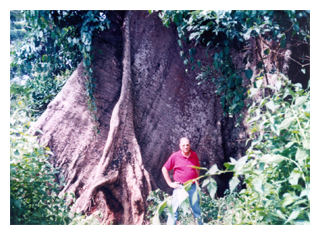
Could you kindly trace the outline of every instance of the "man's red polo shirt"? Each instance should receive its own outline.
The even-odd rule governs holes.
[[[198,176],[195,168],[190,167],[191,165],[194,166],[200,166],[199,160],[197,154],[193,151],[190,150],[191,154],[188,158],[184,157],[181,152],[182,151],[178,151],[172,154],[164,165],[165,168],[169,171],[173,169],[174,171],[173,175],[174,181],[181,182],[179,183],[184,183],[189,180],[197,178]]]

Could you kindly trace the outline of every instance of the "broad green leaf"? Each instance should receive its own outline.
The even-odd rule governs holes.
[[[285,48],[287,44],[287,40],[284,38],[283,38],[280,43],[281,47],[281,48]]]
[[[302,97],[298,97],[295,102],[295,105],[298,106],[299,106],[306,102],[308,98],[308,96],[300,96]]]
[[[294,185],[290,185],[290,187],[296,189],[296,190],[301,191],[303,190],[302,186],[298,184]]]
[[[265,51],[264,49],[264,54],[267,55],[269,55],[270,51],[270,49],[266,49]]]
[[[242,171],[243,167],[245,164],[248,158],[248,156],[247,155],[242,157],[237,161],[235,163],[234,171],[236,175],[239,175],[243,173]]]
[[[208,172],[210,174],[214,174],[219,170],[216,164],[215,164],[211,166]]]
[[[222,50],[220,52],[220,58],[223,58],[224,54]]]
[[[264,134],[260,133],[259,138],[252,141],[251,144],[252,147],[255,146],[255,145],[260,143],[263,137],[263,135]]]
[[[261,117],[261,116],[260,114],[252,118],[248,121],[246,122],[249,123],[259,120]]]
[[[245,71],[245,75],[247,79],[251,79],[252,75],[253,75],[253,71],[250,69],[246,70]]]
[[[310,201],[309,197],[310,193],[310,189],[304,189],[301,191],[300,198],[304,196],[307,196]]]
[[[232,193],[235,188],[236,188],[240,181],[239,180],[237,176],[234,176],[229,182],[230,193]]]
[[[286,86],[284,94],[282,98],[284,99],[286,96],[291,95],[294,99],[296,96],[296,95],[292,90],[291,88],[287,87]]]
[[[295,201],[293,197],[289,194],[287,194],[283,200],[281,202],[281,207],[283,207],[283,208],[291,204]]]
[[[263,156],[259,158],[260,162],[269,163],[275,163],[279,164],[281,162],[286,159],[286,158],[280,155],[272,155],[267,154],[263,155]]]
[[[281,81],[277,81],[275,84],[276,89],[279,91],[280,91],[282,83]]]
[[[157,210],[159,211],[159,213],[160,215],[162,211],[163,211],[167,204],[167,201],[165,200],[161,203],[160,203]]]
[[[301,176],[301,174],[298,168],[294,168],[290,175],[289,179],[288,179],[291,185],[297,185],[298,183],[298,181]]]
[[[194,180],[190,180],[186,182],[182,185],[184,185],[184,189],[187,191],[189,191],[192,185],[193,181]]]
[[[209,180],[209,184],[208,184],[207,188],[209,192],[210,197],[213,199],[214,199],[217,189],[217,185],[216,181],[212,178],[210,176]]]
[[[296,142],[288,142],[285,146],[285,148],[289,148]]]
[[[256,82],[254,83],[256,88],[260,88],[261,84],[262,86],[263,80],[256,80],[258,81],[254,81]]]
[[[195,190],[192,196],[190,204],[193,205],[194,205],[198,198],[198,195],[197,190]]]
[[[14,199],[14,204],[19,208],[21,208],[22,201],[19,199],[15,200]]]
[[[289,118],[285,118],[285,120],[283,120],[279,126],[279,130],[287,129],[293,122],[293,120],[296,118],[292,117],[287,117]]]
[[[175,196],[178,203],[178,205],[174,204],[177,206],[181,204],[185,199],[189,197],[189,195],[187,191],[183,188],[181,188],[175,191],[175,193],[174,198]],[[173,212],[174,211],[178,208],[173,208]]]
[[[227,162],[223,164],[226,168],[226,169],[231,170],[233,170],[235,166],[235,165],[228,162]]]
[[[161,225],[159,217],[159,213],[157,209],[153,218],[152,216],[151,223],[153,225]]]
[[[204,187],[210,183],[210,179],[209,178],[205,178],[207,179],[203,180],[202,185],[202,187]]]
[[[279,125],[271,124],[270,126],[272,131],[278,136],[280,135],[280,132]],[[272,120],[274,119],[269,119]]]
[[[272,100],[268,102],[267,101],[266,105],[273,113],[275,110],[275,106],[273,100]]]
[[[185,200],[181,202],[180,207],[182,209],[184,217],[186,215],[189,210],[189,205],[190,207],[189,200],[190,199],[185,199]]]
[[[310,140],[309,139],[307,140],[303,139],[305,140],[302,140],[302,144],[303,148],[307,150],[310,149]],[[300,130],[300,135],[303,136],[302,132],[304,131],[302,130]]]
[[[300,163],[298,164],[303,165],[303,160],[304,160],[309,156],[308,151],[304,149],[298,148],[296,155],[296,160]]]
[[[198,182],[195,182],[196,186],[196,191],[198,192],[199,198],[199,204],[202,205],[202,193],[201,188]]]
[[[259,169],[257,170],[262,171],[264,170],[265,163],[261,162],[259,164]]]
[[[254,178],[256,179],[253,179],[251,183],[252,183],[253,190],[254,190],[259,193],[263,193],[262,184],[262,179],[258,178]]]
[[[291,206],[295,207],[297,205],[304,204],[302,203],[307,203],[307,200],[306,199],[302,199],[302,200],[297,201]]]
[[[277,210],[276,213],[278,216],[284,220],[286,220],[286,218],[280,210]]]
[[[299,215],[301,211],[301,208],[299,207],[297,208],[295,208],[292,213],[291,213],[289,217],[284,224],[285,224],[291,221],[292,220],[296,219]]]
[[[248,158],[248,156],[246,155],[242,157],[237,161],[235,162],[236,164],[236,166],[243,166],[246,162]]]

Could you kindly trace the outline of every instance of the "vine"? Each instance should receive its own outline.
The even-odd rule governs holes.
[[[272,52],[276,52],[279,47],[283,48],[287,48],[288,43],[294,39],[304,43],[310,44],[310,38],[309,34],[310,28],[310,13],[307,11],[206,11],[193,11],[179,10],[177,11],[160,11],[159,16],[162,20],[164,25],[168,27],[172,21],[176,24],[179,38],[178,43],[182,50],[180,54],[186,66],[190,64],[193,71],[197,66],[201,71],[196,78],[199,85],[208,80],[214,82],[217,88],[216,94],[220,96],[220,101],[225,115],[228,113],[231,117],[236,114],[239,114],[238,124],[243,117],[241,110],[245,106],[244,101],[248,95],[248,88],[245,87],[243,77],[247,78],[250,84],[253,73],[253,70],[246,67],[252,56],[251,54],[244,58],[243,63],[240,68],[236,68],[233,62],[233,58],[234,54],[229,53],[231,49],[235,49],[239,51],[248,50],[247,46],[250,43],[249,38],[259,38],[269,45],[269,49],[264,50],[264,56],[268,56]],[[195,61],[196,49],[193,47],[186,52],[183,45],[192,43],[196,46],[198,43],[205,47],[207,57],[211,56],[212,64],[205,67],[200,60]],[[259,54],[260,60],[252,66],[259,71],[260,77],[275,71],[267,71],[263,61],[267,58],[261,55],[257,47],[254,52]],[[274,50],[270,44],[273,40],[278,46]],[[302,65],[303,71],[306,64]],[[215,52],[210,53],[211,49]],[[279,54],[273,53],[274,56]],[[308,60],[305,56],[303,59]]]

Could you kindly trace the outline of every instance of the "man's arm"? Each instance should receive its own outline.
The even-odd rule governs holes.
[[[162,167],[162,172],[165,179],[165,180],[170,187],[173,188],[177,188],[181,185],[177,182],[172,182],[170,178],[168,170],[164,167]]]

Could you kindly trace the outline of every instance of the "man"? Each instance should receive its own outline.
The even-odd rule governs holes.
[[[173,194],[172,204],[174,216],[172,216],[170,212],[168,215],[167,225],[174,225],[178,218],[178,202],[177,195],[179,190],[183,190],[183,185],[181,185],[189,180],[195,179],[199,176],[200,170],[190,167],[190,165],[195,166],[200,166],[198,157],[195,152],[190,150],[190,143],[188,139],[184,137],[180,139],[180,145],[179,143],[180,150],[172,154],[162,168],[162,172],[167,183],[170,187],[174,189]],[[199,201],[199,196],[196,191],[196,185],[194,181],[193,183],[189,191],[188,190],[190,204],[193,211],[194,216],[197,220],[199,225],[202,225],[201,211]],[[169,176],[169,171],[173,170],[173,176],[174,182],[172,182]],[[195,203],[192,201],[193,193],[197,193],[197,199]]]

